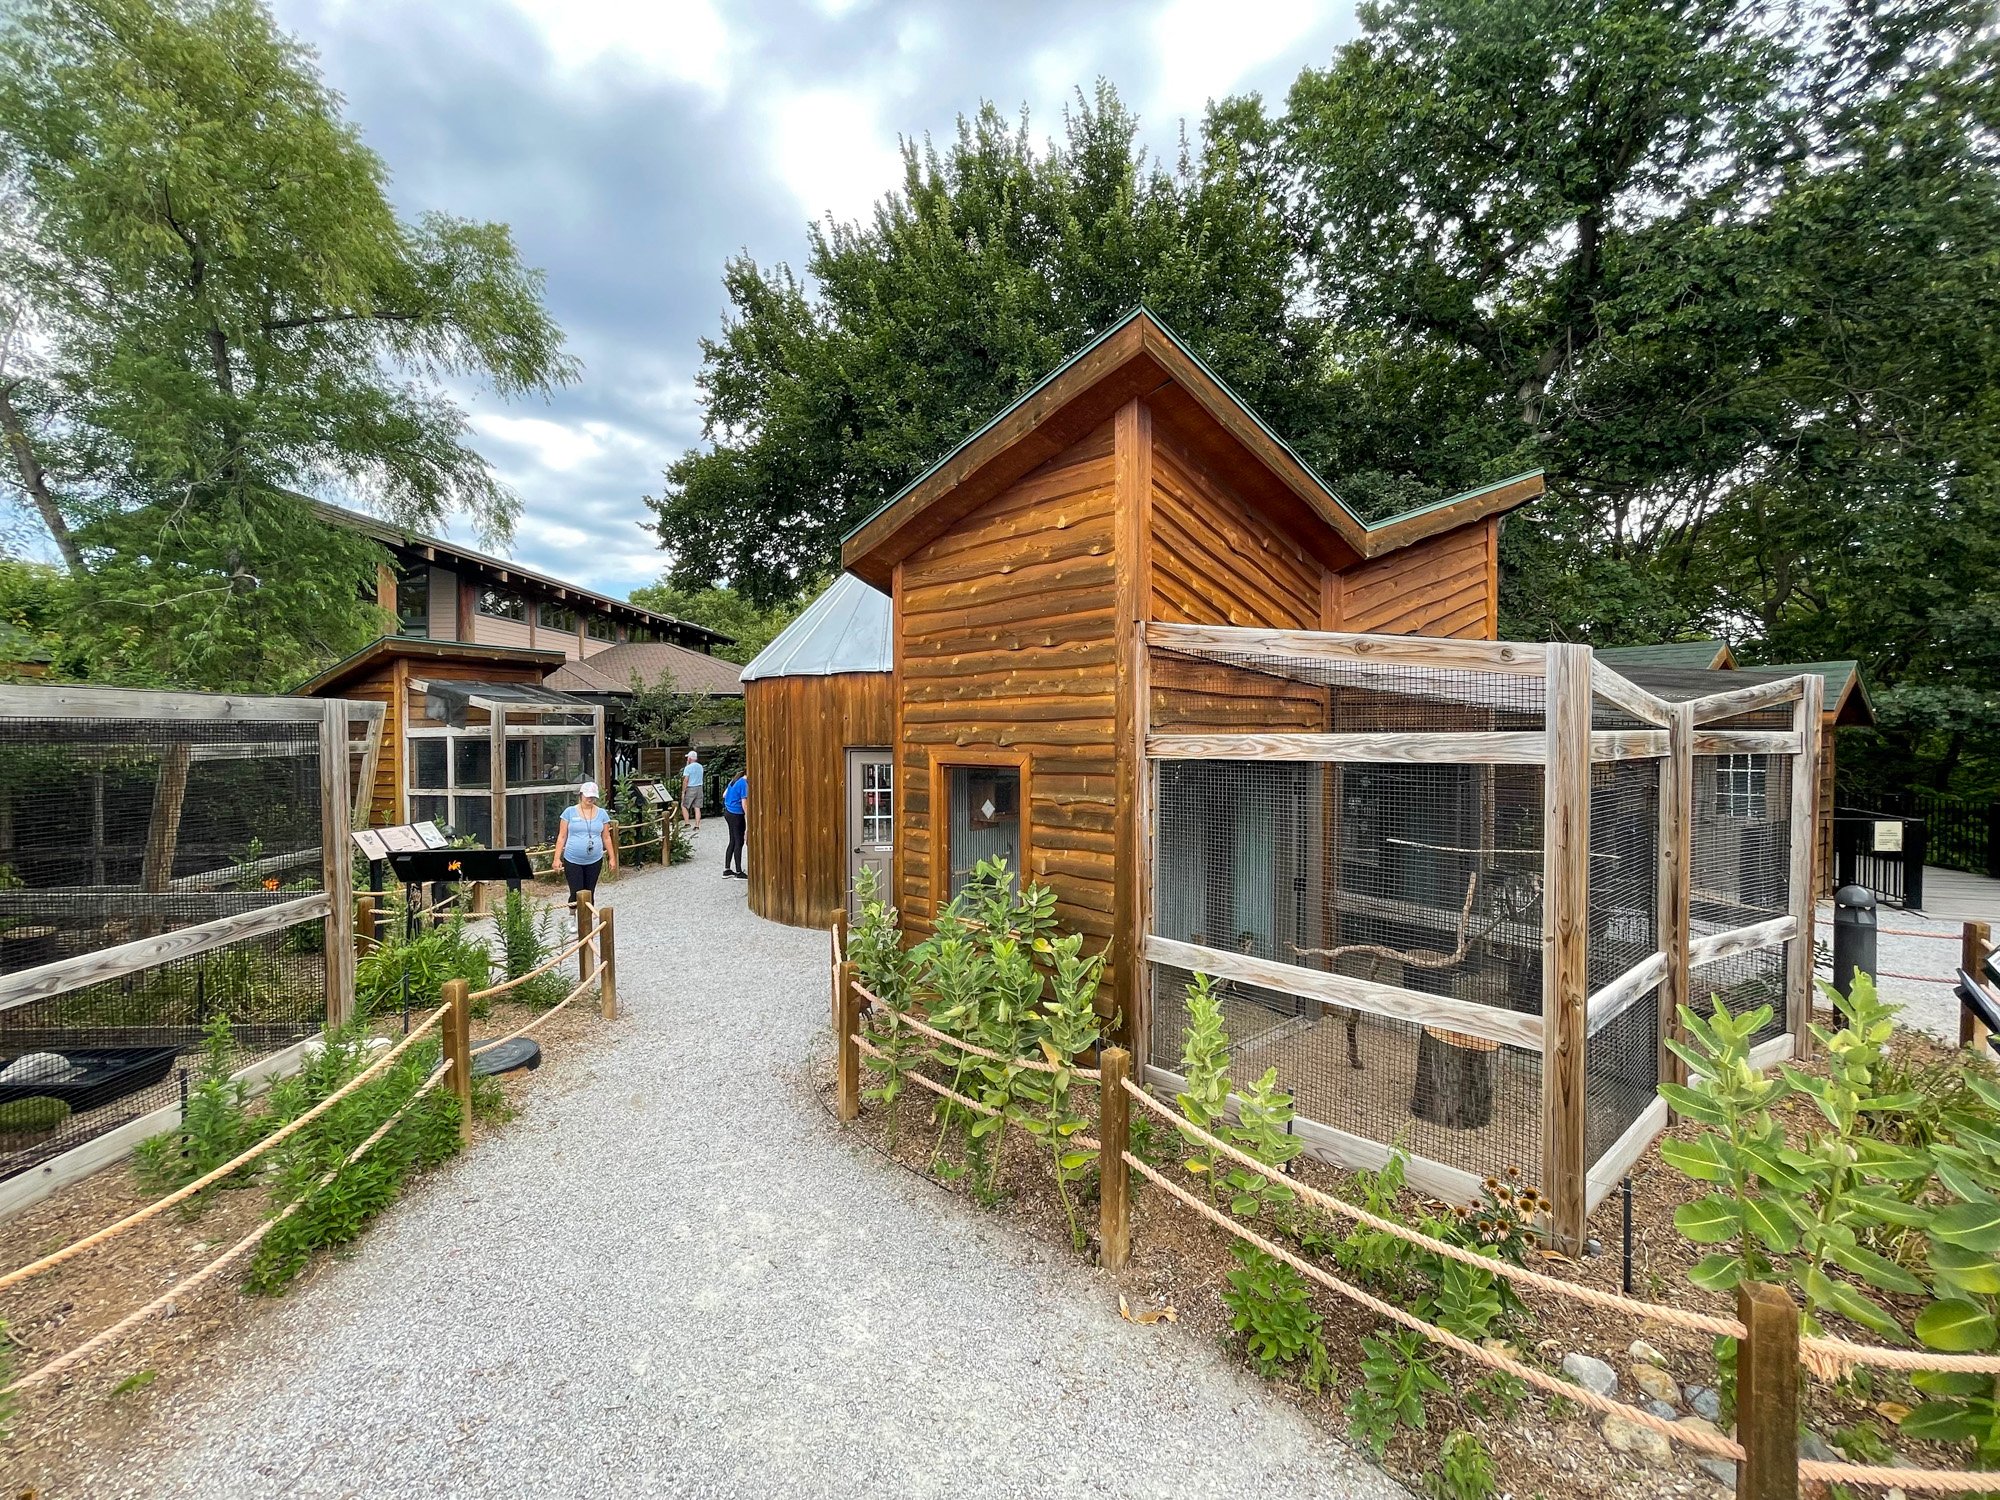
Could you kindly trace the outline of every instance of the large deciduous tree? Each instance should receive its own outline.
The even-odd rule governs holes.
[[[725,272],[733,313],[719,338],[703,341],[706,448],[685,454],[670,467],[656,508],[675,583],[696,588],[725,578],[758,602],[787,598],[835,564],[841,533],[1120,314],[1145,301],[1274,421],[1309,438],[1317,429],[1319,328],[1295,306],[1301,271],[1274,206],[1267,124],[1253,106],[1216,111],[1171,174],[1151,165],[1136,144],[1137,121],[1107,85],[1066,112],[1062,140],[1037,148],[1027,129],[985,106],[945,147],[905,145],[905,179],[866,223],[813,226],[804,277],[737,258]]]
[[[379,552],[317,519],[294,491],[330,485],[411,526],[435,525],[449,509],[469,510],[489,535],[505,535],[518,505],[471,446],[448,380],[480,379],[505,396],[544,391],[573,374],[536,273],[521,263],[506,227],[430,213],[406,222],[389,205],[384,167],[345,120],[306,49],[279,31],[258,0],[23,0],[0,26],[0,282],[8,299],[0,344],[0,432],[7,442],[6,471],[68,565],[76,617],[65,638],[99,675],[217,687],[275,686],[363,638],[376,622],[363,602]]]

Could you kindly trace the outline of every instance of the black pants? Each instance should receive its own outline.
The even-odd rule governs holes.
[[[728,830],[728,843],[725,855],[725,870],[743,874],[742,865],[746,834],[746,815],[741,812],[724,811]]]
[[[594,898],[598,880],[604,862],[601,857],[586,864],[573,861],[565,861],[564,872],[572,901],[581,892],[590,894]]]

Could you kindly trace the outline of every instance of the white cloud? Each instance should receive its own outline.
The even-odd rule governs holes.
[[[538,32],[558,68],[575,75],[607,67],[665,76],[718,96],[728,91],[732,47],[729,30],[712,0],[509,0],[515,10]]]
[[[483,436],[523,452],[535,466],[558,473],[570,472],[601,457],[609,430],[600,422],[563,423],[540,418],[518,417],[486,412],[473,415],[471,426]]]
[[[1157,15],[1151,28],[1158,61],[1158,102],[1171,110],[1197,116],[1208,100],[1226,96],[1248,73],[1294,48],[1326,15],[1326,7],[1315,0],[1237,0],[1221,5],[1212,0],[1176,0]]]
[[[895,132],[881,124],[870,96],[860,91],[841,88],[818,88],[788,95],[779,100],[771,113],[770,156],[775,173],[811,219],[831,211],[837,219],[868,219],[873,204],[901,182],[902,164]]]

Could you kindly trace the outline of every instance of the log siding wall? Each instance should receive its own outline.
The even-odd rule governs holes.
[[[1337,622],[1329,622],[1327,629],[1497,640],[1497,518],[1489,518],[1346,570],[1341,576]]]

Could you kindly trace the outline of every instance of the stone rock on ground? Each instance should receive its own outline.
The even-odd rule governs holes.
[[[1645,1396],[1652,1400],[1672,1404],[1680,1402],[1681,1393],[1677,1383],[1663,1370],[1648,1364],[1638,1364],[1631,1371],[1633,1382]]]
[[[1629,1345],[1628,1354],[1631,1359],[1640,1363],[1665,1368],[1667,1361],[1663,1353],[1654,1346],[1644,1340],[1635,1340]]]
[[[1711,1422],[1719,1421],[1721,1409],[1719,1392],[1712,1387],[1700,1386],[1691,1386],[1687,1389],[1686,1396],[1689,1405],[1697,1415]]]
[[[1735,1462],[1719,1455],[1696,1452],[1697,1465],[1720,1483],[1733,1489],[1737,1479],[1737,1466]],[[1719,1436],[1720,1432],[1713,1422],[1700,1416],[1690,1416],[1679,1419],[1678,1426]]]
[[[1613,1450],[1650,1466],[1664,1466],[1672,1460],[1672,1444],[1665,1435],[1614,1413],[1604,1417],[1600,1430],[1606,1444]]]
[[[1680,1413],[1677,1407],[1667,1402],[1655,1399],[1646,1401],[1643,1408],[1650,1414],[1667,1421],[1678,1420]]]
[[[90,1500],[327,1500],[354,1495],[443,1500],[969,1495],[995,1500],[1048,1496],[1237,1500],[1246,1493],[1307,1494],[1332,1500],[1409,1500],[1401,1488],[1260,1381],[1183,1329],[1121,1321],[1114,1280],[886,1161],[840,1130],[807,1079],[829,1050],[826,933],[769,924],[748,913],[745,883],[719,876],[720,828],[703,827],[693,864],[635,872],[600,893],[617,910],[622,1018],[601,1025],[587,1048],[552,1047],[513,1121],[408,1191],[344,1256],[334,1257],[217,1351],[221,1371],[94,1475]]]
[[[1597,1395],[1609,1397],[1617,1392],[1618,1382],[1615,1370],[1606,1362],[1593,1356],[1572,1351],[1564,1357],[1561,1368],[1564,1374],[1581,1386]]]

